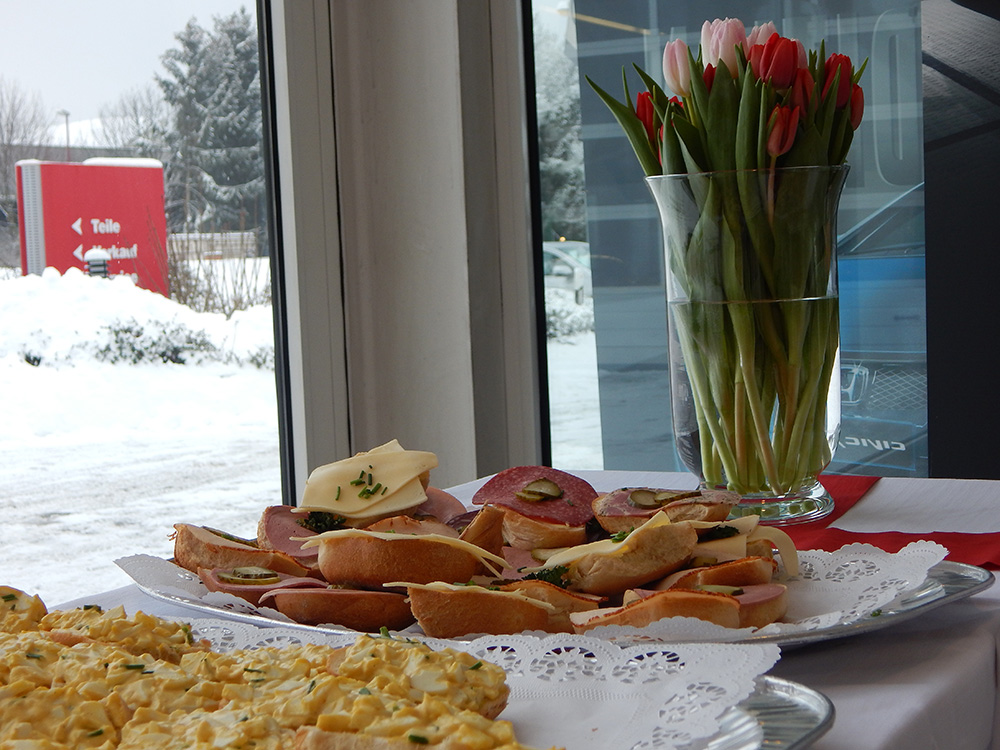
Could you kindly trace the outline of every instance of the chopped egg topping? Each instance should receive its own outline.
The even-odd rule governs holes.
[[[346,650],[311,644],[215,653],[192,638],[185,627],[140,613],[130,619],[119,609],[44,613],[44,606],[19,591],[8,588],[8,608],[0,610],[0,746],[41,750],[162,748],[254,748],[258,750],[293,750],[300,734],[318,729],[404,740],[408,743],[503,750],[528,750],[516,742],[510,722],[491,720],[506,702],[508,690],[502,668],[452,649],[434,650],[419,642],[388,637],[362,636]],[[87,634],[60,642],[55,639],[59,633]],[[24,612],[30,612],[36,628],[25,627]]]

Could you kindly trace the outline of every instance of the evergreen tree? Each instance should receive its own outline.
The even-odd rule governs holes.
[[[156,78],[173,113],[173,131],[169,136],[171,154],[166,166],[167,218],[170,231],[212,231],[261,229],[265,221],[263,206],[265,194],[262,155],[262,120],[256,24],[243,8],[230,16],[215,18],[213,32],[206,31],[193,19],[176,36],[179,46],[164,53],[162,60],[167,74]]]
[[[587,240],[583,148],[580,133],[580,91],[576,63],[565,52],[565,41],[540,24],[536,24],[534,49],[536,78],[536,108],[537,112],[543,233],[543,240],[556,240],[563,237],[572,240]]]

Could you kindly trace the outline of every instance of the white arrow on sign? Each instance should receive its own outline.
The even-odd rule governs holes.
[[[77,234],[82,235],[82,217],[76,220],[76,221],[72,223],[71,227]]]
[[[82,243],[73,252],[73,254],[78,260],[83,261],[84,253],[83,254]]]

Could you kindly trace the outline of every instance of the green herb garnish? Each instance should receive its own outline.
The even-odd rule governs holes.
[[[618,543],[622,542],[634,531],[634,527],[632,527],[627,530],[622,530],[612,534],[610,538],[612,542]]]
[[[523,580],[540,580],[564,588],[568,587],[569,581],[565,578],[568,571],[568,567],[559,565],[551,568],[543,569],[529,573],[524,576]]]
[[[299,525],[313,532],[320,533],[337,529],[343,528],[346,520],[343,516],[323,511],[311,511],[303,518],[297,521]]]
[[[703,533],[699,535],[699,542],[728,538],[739,535],[741,533],[739,529],[733,526],[724,525],[720,525],[712,528],[708,529]]]

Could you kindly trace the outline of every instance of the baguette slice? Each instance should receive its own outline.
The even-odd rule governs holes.
[[[295,576],[309,576],[311,570],[285,553],[275,550],[266,550],[236,541],[205,527],[180,523],[175,525],[174,552],[175,563],[197,575],[199,569],[250,567],[260,567]]]
[[[428,586],[412,586],[407,588],[410,607],[419,625],[428,637],[451,638],[474,634],[504,635],[530,630],[548,631],[552,606],[527,597],[501,593],[477,586],[450,586],[443,584],[432,584]]]
[[[544,568],[553,568],[561,565],[568,568],[569,589],[585,593],[610,596],[657,580],[681,568],[691,556],[697,543],[697,534],[690,522],[671,523],[661,511],[620,542],[604,540],[571,548],[547,557]]]
[[[714,565],[678,571],[665,578],[650,588],[661,590],[668,589],[693,589],[705,585],[718,585],[739,587],[770,583],[777,568],[777,562],[771,557],[752,556]]]
[[[362,632],[377,632],[383,627],[393,630],[400,630],[415,622],[405,595],[391,592],[327,588],[280,588],[265,592],[260,599],[260,605],[273,607],[296,622],[309,625],[336,625]]]
[[[735,596],[740,605],[740,627],[747,627],[760,628],[779,620],[784,616],[787,610],[787,589],[783,584],[769,583],[742,587],[744,592]]]
[[[620,607],[580,613],[569,615],[578,634],[599,626],[612,625],[644,627],[663,618],[680,616],[697,618],[730,628],[740,628],[740,604],[736,598],[726,594],[677,589],[656,592],[633,600]]]
[[[328,532],[310,538],[306,545],[319,545],[319,567],[325,579],[332,583],[354,588],[381,590],[388,582],[426,583],[439,580],[465,582],[481,572],[485,565],[506,566],[505,561],[472,544],[459,539],[432,534],[417,535],[371,532],[364,530],[340,530]]]

